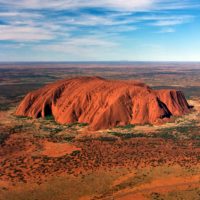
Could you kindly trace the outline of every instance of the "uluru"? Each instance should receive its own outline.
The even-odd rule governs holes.
[[[123,126],[129,124],[159,124],[165,122],[173,116],[180,116],[189,112],[190,108],[184,95],[181,91],[173,90],[154,90],[145,84],[134,80],[110,80],[99,77],[78,77],[76,78],[71,78],[55,82],[56,83],[49,84],[37,90],[31,92],[26,95],[17,108],[15,114],[19,116],[26,116],[36,118],[52,115],[57,123],[64,124],[79,122],[80,123],[86,123],[89,125],[89,129],[94,130],[98,130],[112,128],[116,126]]]

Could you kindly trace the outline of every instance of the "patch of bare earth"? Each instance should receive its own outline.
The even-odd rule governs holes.
[[[200,186],[200,175],[193,175],[195,176],[179,177],[173,177],[175,176],[164,178],[157,178],[149,183],[142,184],[133,188],[124,190],[125,191],[120,191],[119,193],[115,195],[114,199],[121,200],[126,200],[138,198],[136,199],[139,200],[147,199],[147,195],[148,196],[153,193],[164,194],[166,194],[173,191],[182,191],[187,190],[193,188],[199,188]]]
[[[42,149],[44,150],[41,151],[41,155],[45,156],[54,157],[59,157],[63,156],[67,154],[71,154],[74,151],[81,150],[81,148],[77,148],[77,147],[71,144],[65,143],[55,143],[47,141],[44,141],[42,145]]]

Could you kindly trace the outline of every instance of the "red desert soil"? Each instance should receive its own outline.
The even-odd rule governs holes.
[[[200,175],[192,175],[194,176],[184,177],[167,177],[167,179],[159,178],[149,183],[143,184],[139,186],[132,189],[128,189],[124,191],[120,191],[118,197],[116,194],[116,199],[121,200],[137,199],[138,200],[146,200],[146,199],[144,195],[152,192],[158,192],[163,194],[168,193],[172,191],[180,191],[189,189],[197,187],[198,189],[199,185]]]
[[[144,124],[148,123],[153,124],[158,124],[166,121],[171,116],[180,116],[188,112],[190,108],[182,92],[174,90],[154,90],[142,83],[136,81],[112,80],[108,80],[98,77],[80,77],[59,81],[27,94],[18,107],[16,111],[16,115],[23,116],[27,116],[35,118],[44,117],[48,115],[54,115],[55,121],[61,124],[78,122],[81,123],[89,123],[89,128],[95,130],[111,128],[119,125],[136,124]]]
[[[65,155],[68,154],[72,153],[72,152],[77,150],[81,150],[81,149],[76,147],[76,146],[70,144],[64,143],[56,143],[45,141],[43,144],[43,150],[41,154],[42,155],[48,156],[51,157],[60,157]]]

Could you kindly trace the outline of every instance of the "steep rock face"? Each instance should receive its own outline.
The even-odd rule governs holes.
[[[117,125],[138,124],[143,124],[147,123],[154,124],[162,123],[172,116],[179,116],[189,112],[190,108],[182,92],[173,90],[154,90],[142,83],[134,81],[106,80],[99,77],[79,77],[60,81],[47,85],[42,88],[27,94],[18,107],[15,114],[21,116],[27,116],[35,118],[44,117],[48,115],[53,115],[56,121],[61,124],[72,123],[77,122],[89,124],[89,128],[94,130],[105,129],[117,126]]]

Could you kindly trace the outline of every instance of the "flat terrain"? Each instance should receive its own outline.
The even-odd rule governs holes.
[[[182,199],[187,200],[200,200],[200,89],[200,64],[185,63],[179,64],[168,63],[146,64],[112,64],[101,64],[36,64],[6,64],[0,66],[0,182],[0,200],[78,200],[101,199],[110,200],[114,199],[123,200],[135,199],[170,200]],[[128,125],[123,127],[118,127],[108,130],[93,132],[87,130],[87,124],[78,124],[58,125],[50,115],[45,119],[34,119],[14,116],[15,108],[26,93],[52,81],[78,75],[93,75],[116,79],[130,79],[141,80],[155,88],[175,88],[183,91],[188,99],[188,101],[194,108],[189,114],[179,118],[172,118],[170,122],[161,126],[153,126],[149,125],[139,126]]]

